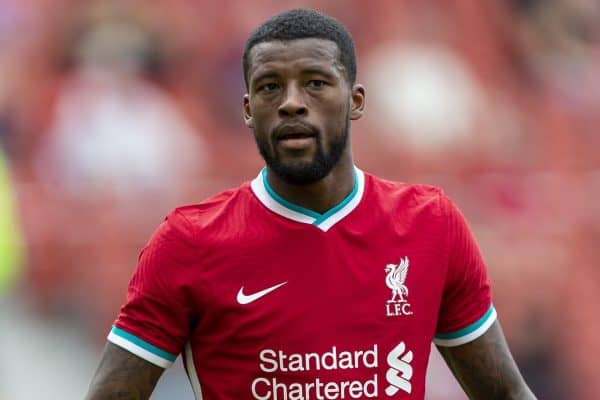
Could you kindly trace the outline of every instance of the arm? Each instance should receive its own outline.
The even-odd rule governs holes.
[[[456,378],[470,399],[525,400],[535,400],[536,398],[525,383],[509,350],[499,323],[497,320],[486,333],[471,342],[455,347],[446,347],[438,346],[438,349]]]
[[[89,391],[85,399],[88,400],[137,400],[148,399],[164,369],[155,365],[136,356],[128,351],[108,342],[103,352],[100,364],[92,380]]]

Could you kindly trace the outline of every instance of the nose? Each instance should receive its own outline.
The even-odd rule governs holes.
[[[285,92],[283,100],[278,109],[278,112],[281,117],[294,117],[299,116],[306,115],[308,110],[305,103],[302,95],[302,91],[294,85],[288,85],[288,86]]]

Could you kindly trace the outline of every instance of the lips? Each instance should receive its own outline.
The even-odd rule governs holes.
[[[314,135],[310,133],[296,132],[291,132],[289,133],[283,134],[278,137],[279,140],[293,139],[298,138],[302,138],[313,137]]]
[[[275,135],[276,140],[280,141],[282,140],[297,139],[312,138],[317,136],[314,128],[305,125],[297,124],[292,125],[284,125],[280,127],[276,130]]]

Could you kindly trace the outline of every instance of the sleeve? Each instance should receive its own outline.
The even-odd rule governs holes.
[[[458,209],[447,197],[442,196],[442,209],[446,210],[448,226],[448,266],[434,343],[440,346],[457,346],[474,340],[485,333],[496,319],[497,315],[492,303],[491,288],[486,266],[480,250],[470,229],[463,215]]]
[[[170,214],[158,228],[140,254],[137,267],[129,283],[126,300],[107,338],[111,342],[156,365],[166,368],[172,364],[187,341],[193,317],[186,280],[186,271],[195,258],[192,225],[176,210]]]

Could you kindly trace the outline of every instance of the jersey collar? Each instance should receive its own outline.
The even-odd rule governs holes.
[[[354,185],[353,189],[339,204],[322,214],[316,212],[292,203],[284,199],[275,192],[270,186],[266,177],[267,171],[264,167],[255,179],[251,181],[251,189],[261,203],[270,210],[286,218],[302,223],[311,224],[324,231],[326,231],[346,216],[357,207],[363,196],[365,183],[364,172],[354,166]]]

